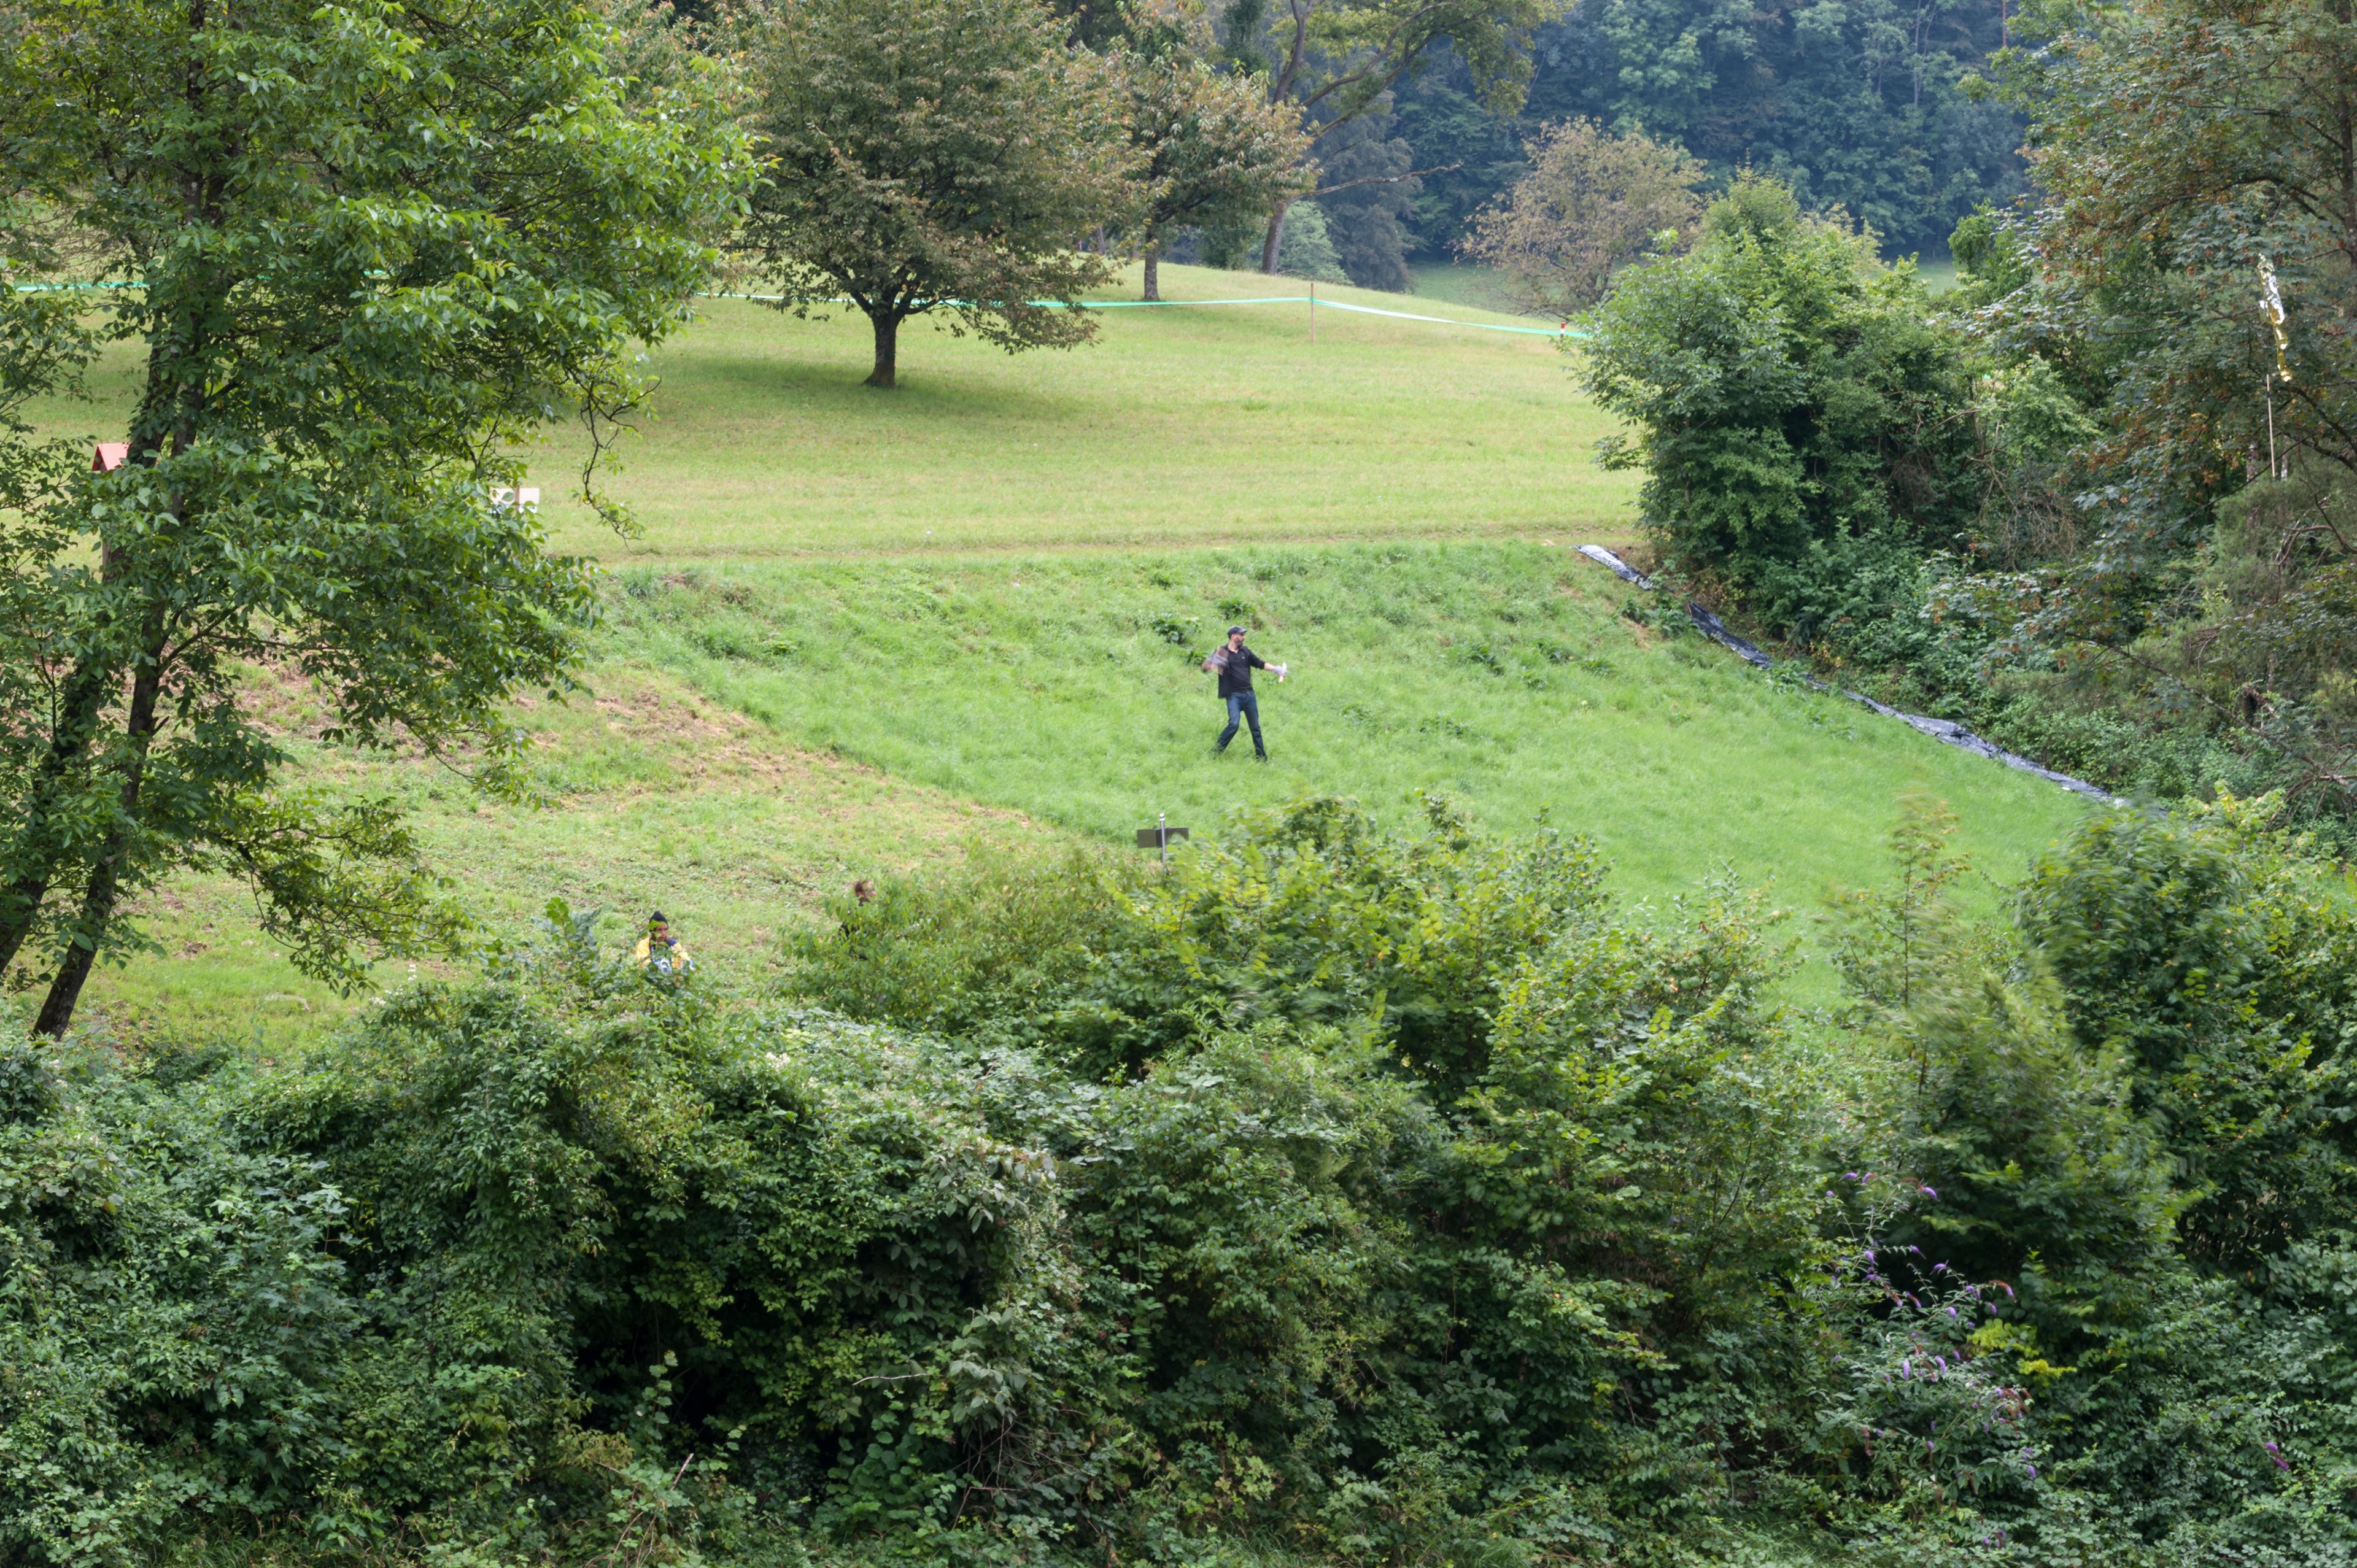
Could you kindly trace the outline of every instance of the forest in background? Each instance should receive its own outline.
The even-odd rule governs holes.
[[[1943,256],[1953,227],[1984,203],[2007,206],[2023,190],[2023,119],[2015,108],[1973,84],[2011,33],[2007,4],[1900,5],[1892,0],[1733,5],[1719,0],[1601,0],[1540,25],[1530,35],[1531,79],[1520,110],[1503,115],[1486,106],[1465,62],[1446,47],[1392,91],[1387,104],[1320,150],[1327,183],[1437,169],[1403,185],[1363,187],[1318,201],[1343,272],[1362,286],[1407,290],[1410,266],[1453,260],[1478,211],[1508,192],[1531,166],[1524,146],[1544,125],[1578,117],[1683,145],[1722,184],[1745,167],[1785,180],[1809,209],[1839,207],[1876,231],[1889,253]]]

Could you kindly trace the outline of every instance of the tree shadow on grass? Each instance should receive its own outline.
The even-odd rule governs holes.
[[[970,365],[903,363],[897,387],[888,390],[865,385],[862,369],[846,361],[792,360],[753,356],[728,356],[670,368],[664,378],[674,384],[674,397],[695,382],[753,404],[766,397],[789,402],[800,412],[817,416],[903,425],[916,424],[952,425],[1045,424],[1075,422],[1090,413],[1090,400],[1079,391],[1060,393],[1024,384]]]

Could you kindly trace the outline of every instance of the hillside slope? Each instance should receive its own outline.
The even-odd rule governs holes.
[[[443,872],[493,929],[511,929],[554,896],[636,916],[661,905],[720,972],[757,980],[785,923],[809,918],[852,877],[942,865],[969,838],[1121,841],[1157,813],[1211,833],[1231,809],[1312,790],[1348,794],[1400,821],[1420,789],[1446,791],[1501,832],[1546,821],[1598,838],[1628,896],[1661,900],[1723,871],[1805,906],[1833,883],[1870,877],[1898,796],[1921,790],[1951,800],[1986,866],[2010,873],[2083,809],[2068,797],[1824,698],[1775,686],[1702,643],[1658,640],[1619,615],[1627,591],[1567,547],[1627,535],[1634,480],[1594,467],[1592,444],[1606,429],[1552,338],[1321,309],[1312,340],[1308,303],[1107,311],[1097,345],[1011,359],[971,339],[915,333],[897,394],[862,388],[864,326],[802,321],[744,301],[721,300],[655,362],[662,390],[615,484],[644,531],[617,539],[558,497],[565,439],[535,464],[558,546],[600,555],[614,569],[610,612],[582,699],[519,714],[543,741],[543,807],[488,806],[439,769],[338,754],[307,740],[301,699],[260,681],[312,776],[407,800]],[[303,1033],[350,1006],[293,973],[225,885],[184,884],[152,902],[158,945],[93,989],[102,1013]],[[1297,673],[1264,697],[1275,763],[1208,756],[1221,713],[1194,661],[1232,619]],[[102,431],[123,417],[129,360],[102,366],[92,402],[40,410],[52,429]],[[1196,301],[1300,293],[1294,282],[1168,267],[1165,290]],[[1426,299],[1320,288],[1325,298],[1480,325],[1529,322]]]

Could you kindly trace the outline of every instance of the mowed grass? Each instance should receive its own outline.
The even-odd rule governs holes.
[[[1549,338],[1320,311],[1312,341],[1308,304],[1107,311],[1097,345],[1017,358],[917,325],[903,340],[900,391],[867,390],[865,322],[812,323],[727,300],[653,357],[663,386],[615,485],[645,525],[620,541],[555,499],[567,441],[554,437],[533,463],[559,547],[600,555],[613,574],[586,698],[518,710],[541,739],[544,808],[486,804],[444,769],[322,748],[307,697],[257,681],[256,697],[315,776],[404,799],[436,865],[493,930],[514,931],[552,896],[637,918],[662,906],[716,975],[759,981],[784,933],[856,876],[945,866],[974,842],[1125,841],[1157,814],[1211,834],[1234,809],[1316,791],[1350,795],[1405,827],[1418,790],[1441,791],[1502,832],[1546,822],[1597,839],[1629,897],[1663,900],[1723,871],[1805,908],[1833,885],[1873,878],[1899,796],[1921,791],[1951,800],[1986,867],[2010,875],[2081,811],[2074,799],[1827,699],[1777,687],[1705,643],[1656,640],[1618,614],[1631,592],[1568,546],[1629,538],[1634,477],[1597,470],[1590,453],[1609,423],[1577,394],[1569,361]],[[311,1032],[351,1005],[295,974],[226,884],[188,879],[156,894],[145,912],[158,947],[92,983],[92,1012],[137,1027],[188,1023],[267,1037]],[[1262,685],[1273,765],[1208,755],[1222,712],[1194,662],[1232,619],[1296,675]],[[50,429],[119,433],[134,382],[127,351],[99,368],[91,402],[37,410]],[[1295,292],[1290,281],[1166,268],[1165,291],[1195,299]],[[1424,299],[1319,288],[1321,296],[1492,323],[1514,319]]]
[[[555,548],[611,562],[707,563],[1006,549],[1098,548],[1276,540],[1628,534],[1638,478],[1596,467],[1595,446],[1614,424],[1577,392],[1574,361],[1551,337],[1484,329],[1531,321],[1436,300],[1319,285],[1320,298],[1472,322],[1458,328],[1320,308],[1316,322],[1300,280],[1171,265],[1161,270],[1161,290],[1171,302],[1280,296],[1285,304],[1106,308],[1093,344],[1013,356],[923,317],[902,328],[898,390],[866,388],[873,337],[856,311],[808,321],[744,299],[704,299],[699,320],[649,356],[660,387],[602,483],[632,510],[642,532],[621,539],[565,492],[576,481],[582,443],[564,425],[527,454]],[[135,346],[116,345],[90,376],[88,399],[37,401],[27,413],[47,433],[119,440],[135,400],[141,362]],[[1103,297],[1130,303],[1140,292],[1134,266]]]
[[[864,317],[806,322],[744,300],[703,301],[705,320],[652,356],[663,388],[609,486],[644,525],[640,539],[620,541],[558,495],[576,447],[554,437],[532,460],[558,545],[613,561],[716,562],[892,553],[1147,545],[1326,538],[1516,536],[1627,527],[1636,480],[1595,467],[1594,446],[1613,425],[1577,392],[1571,361],[1551,338],[1318,310],[1314,332],[1306,296],[1299,303],[1106,309],[1093,345],[1013,356],[922,318],[903,328],[897,391],[866,388],[873,341]],[[1299,280],[1168,266],[1161,288],[1172,301],[1305,295]],[[1320,298],[1523,328],[1529,321],[1404,295],[1319,285]],[[1136,299],[1135,270],[1107,298]]]

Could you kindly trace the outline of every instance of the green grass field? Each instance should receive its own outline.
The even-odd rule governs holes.
[[[1872,878],[1899,796],[1921,790],[1949,800],[1986,869],[2009,875],[2083,810],[2075,799],[1825,698],[1779,687],[1697,639],[1658,640],[1619,615],[1631,592],[1568,546],[1629,538],[1634,479],[1592,464],[1607,420],[1583,398],[1551,338],[1352,315],[1291,305],[1106,311],[1096,345],[1017,358],[922,327],[903,337],[900,392],[866,390],[864,322],[810,323],[724,299],[652,361],[664,384],[616,487],[644,523],[635,540],[605,534],[561,501],[548,508],[557,542],[609,564],[612,609],[583,698],[522,710],[540,740],[544,808],[484,805],[445,771],[333,752],[307,738],[306,697],[258,683],[255,697],[318,775],[409,800],[439,867],[494,929],[513,928],[553,896],[637,915],[660,904],[716,972],[756,980],[787,927],[855,876],[945,865],[973,841],[1125,840],[1157,813],[1211,832],[1231,809],[1312,790],[1349,794],[1405,824],[1417,789],[1445,790],[1497,830],[1548,822],[1597,838],[1630,897],[1662,899],[1724,869],[1805,908],[1834,884]],[[184,1022],[269,1039],[312,1031],[352,1005],[293,973],[227,886],[195,882],[164,890],[146,911],[156,948],[92,983],[91,1009],[132,1028]],[[1234,618],[1294,675],[1263,686],[1272,765],[1208,753],[1222,714],[1193,659]],[[98,432],[121,422],[132,362],[103,366],[91,403],[39,411],[51,427]],[[1297,292],[1291,281],[1167,267],[1165,292],[1195,300]],[[1320,288],[1321,296],[1476,322],[1528,324],[1425,298]],[[533,477],[553,492],[568,446],[553,438]]]
[[[707,321],[656,359],[665,385],[642,439],[626,443],[613,489],[642,520],[643,538],[616,542],[576,506],[553,499],[548,514],[559,544],[617,561],[727,561],[976,549],[1104,547],[1327,538],[1493,536],[1610,528],[1626,517],[1631,484],[1589,460],[1609,423],[1580,396],[1555,339],[1319,310],[1314,329],[1306,296],[1300,304],[1109,309],[1094,345],[1014,357],[921,321],[903,330],[899,392],[884,396],[864,386],[872,343],[864,317],[805,323],[740,300],[707,301]],[[1305,295],[1297,280],[1168,267],[1162,290],[1173,301]],[[1518,318],[1329,285],[1320,293],[1345,302],[1527,327]],[[573,448],[554,440],[537,467],[554,491]]]
[[[1167,811],[1174,822],[1215,827],[1228,810],[1309,791],[1348,793],[1405,824],[1419,789],[1449,792],[1500,831],[1547,822],[1596,837],[1634,895],[1665,897],[1724,868],[1806,902],[1873,865],[1899,794],[1925,790],[1972,802],[1966,843],[1994,859],[2014,858],[2072,814],[2060,792],[1879,721],[1842,701],[1777,686],[1697,638],[1660,644],[1617,613],[1630,590],[1557,544],[1398,542],[744,568],[721,574],[626,575],[614,638],[639,658],[675,671],[718,704],[955,795],[1034,814],[1092,836],[1119,839]],[[1290,665],[1286,682],[1259,677],[1273,764],[1257,767],[1244,740],[1215,760],[1209,746],[1224,714],[1197,662],[1232,620],[1250,625],[1264,656]]]
[[[1411,269],[1416,296],[1485,310],[1507,310],[1494,269],[1464,262],[1417,263]]]

